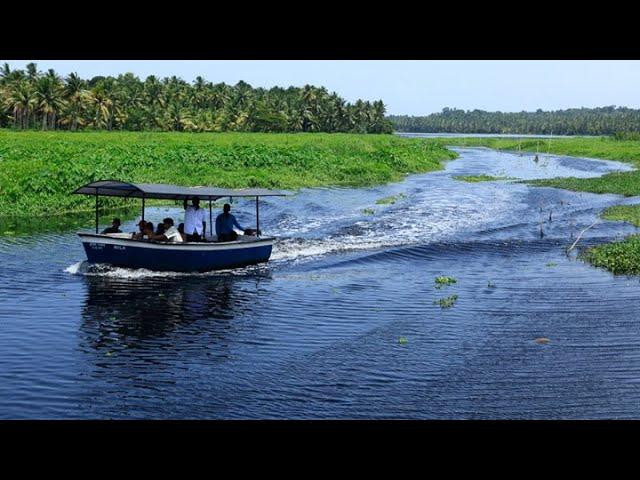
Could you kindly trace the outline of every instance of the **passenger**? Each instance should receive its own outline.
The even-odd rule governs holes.
[[[146,224],[144,228],[144,237],[146,237],[146,239],[150,239],[152,237],[154,233],[154,226],[152,222],[146,222]]]
[[[139,224],[138,222],[139,231],[132,234],[132,239],[137,240],[141,240],[144,238],[145,232],[147,229],[147,224],[144,220],[140,220]]]
[[[181,243],[183,241],[180,232],[175,228],[174,223],[172,218],[164,218],[163,222],[165,229],[164,234],[158,235],[152,233],[148,236],[150,240],[155,240]]]
[[[184,242],[186,242],[186,236],[184,232],[184,223],[180,223],[178,227],[178,231],[181,235],[183,243]]]
[[[164,223],[158,223],[158,225],[155,233],[156,235],[160,235],[164,234],[165,230]]]
[[[120,219],[118,218],[114,218],[112,222],[112,226],[110,227],[105,228],[102,232],[102,234],[122,233],[120,229],[119,228],[121,224]]]
[[[204,237],[206,230],[206,214],[205,210],[199,207],[200,201],[199,197],[195,196],[192,199],[192,206],[187,206],[187,197],[184,201],[185,217],[185,230],[187,241],[201,241]]]
[[[220,242],[232,241],[237,240],[238,235],[234,230],[234,226],[243,231],[246,230],[239,225],[234,215],[230,213],[230,204],[224,204],[223,213],[218,215],[216,219],[216,234]]]

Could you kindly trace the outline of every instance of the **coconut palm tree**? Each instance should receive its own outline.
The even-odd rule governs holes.
[[[30,114],[37,107],[37,100],[31,84],[25,80],[17,82],[6,88],[6,95],[5,106],[12,111],[14,128],[18,127],[24,129],[29,127]]]
[[[70,130],[76,131],[83,115],[91,101],[91,94],[87,89],[87,83],[83,80],[75,73],[71,73],[66,79],[66,83],[64,89],[64,93],[67,100],[67,111],[69,119]]]
[[[55,129],[56,125],[56,116],[62,109],[65,103],[63,97],[63,87],[58,77],[54,75],[48,74],[36,80],[35,87],[35,92],[38,109],[41,115],[42,121],[42,130],[47,130],[48,128]]]

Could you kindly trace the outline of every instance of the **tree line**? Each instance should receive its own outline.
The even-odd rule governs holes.
[[[161,78],[151,75],[143,80],[130,73],[104,77],[99,76],[84,80],[74,72],[63,78],[52,69],[41,73],[34,62],[29,64],[23,69],[12,69],[6,62],[0,70],[0,128],[56,130],[103,130],[220,132],[225,131],[269,132],[319,132],[392,133],[392,124],[385,116],[385,106],[382,100],[372,102],[360,100],[350,103],[323,87],[254,88],[243,80],[232,86],[224,83],[212,83],[199,76],[191,84],[178,77]]]
[[[544,111],[540,109],[534,112],[489,112],[481,110],[467,110],[444,108],[442,112],[424,116],[391,116],[387,117],[393,124],[395,130],[403,132],[448,133],[530,134],[583,135],[613,135],[619,132],[640,132],[640,110],[623,107],[608,106],[599,108],[578,108],[554,111]]]

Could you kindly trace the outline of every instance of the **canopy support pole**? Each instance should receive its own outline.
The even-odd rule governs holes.
[[[145,219],[145,197],[143,192],[142,199],[142,209],[141,220],[144,221]]]
[[[99,189],[95,188],[95,233],[98,234],[99,230],[99,222],[98,203],[98,190]]]
[[[256,196],[256,236],[260,237],[259,222],[259,198],[260,197]]]
[[[210,237],[213,238],[212,229],[212,202],[210,197],[209,199],[209,215],[210,223],[209,221],[210,231]]]

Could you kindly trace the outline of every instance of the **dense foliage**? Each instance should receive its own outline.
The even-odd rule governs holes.
[[[93,198],[70,194],[79,186],[98,179],[116,179],[135,182],[154,182],[184,185],[207,185],[231,188],[251,187],[288,188],[340,185],[349,186],[371,185],[400,180],[408,173],[423,172],[440,169],[442,160],[453,158],[457,155],[433,140],[410,139],[389,135],[369,135],[313,133],[305,134],[128,132],[86,132],[80,135],[69,132],[45,132],[0,130],[0,217],[10,215],[51,215],[64,212],[90,210],[94,207]],[[122,205],[122,200],[106,199],[101,200],[103,206]]]
[[[612,135],[618,132],[640,132],[640,110],[623,107],[608,106],[600,108],[580,108],[554,111],[516,112],[489,112],[481,110],[466,110],[445,108],[442,112],[424,116],[389,116],[395,130],[403,132],[444,133],[530,134],[581,135]]]
[[[63,79],[51,69],[44,73],[38,71],[35,63],[28,64],[25,70],[12,70],[6,62],[0,70],[0,127],[10,127],[18,129],[67,130],[93,129],[104,130],[221,132],[226,131],[271,132],[321,132],[392,133],[391,123],[385,119],[385,106],[381,100],[372,102],[359,100],[352,104],[325,89],[312,86],[264,89],[254,88],[242,80],[232,87],[223,83],[214,84],[198,76],[192,84],[174,76],[161,79],[149,75],[144,81],[128,72],[114,77],[95,77],[86,81],[74,73]]]
[[[615,274],[619,274],[636,275],[640,274],[640,235],[632,235],[621,241],[605,244],[589,248],[580,256],[595,266],[605,268]]]

